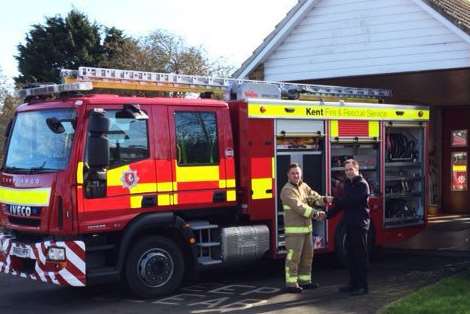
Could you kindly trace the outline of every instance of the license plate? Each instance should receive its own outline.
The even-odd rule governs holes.
[[[14,246],[12,252],[12,254],[18,257],[20,257],[25,258],[30,257],[30,249],[25,247],[22,247]]]

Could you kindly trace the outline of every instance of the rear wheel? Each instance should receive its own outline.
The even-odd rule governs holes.
[[[182,251],[172,239],[159,236],[152,236],[140,240],[131,250],[127,258],[125,271],[127,283],[132,293],[139,297],[148,298],[161,296],[169,294],[175,291],[181,284],[183,280],[185,266]]]

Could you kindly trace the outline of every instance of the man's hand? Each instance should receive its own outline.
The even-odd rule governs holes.
[[[331,205],[333,203],[334,197],[332,196],[325,196],[324,199],[327,204]]]
[[[309,196],[307,199],[307,204],[312,207],[315,207],[316,205],[316,200],[318,199],[313,198],[315,197]]]
[[[324,220],[326,218],[326,214],[325,211],[319,211],[317,214],[316,219],[322,221],[320,220]]]

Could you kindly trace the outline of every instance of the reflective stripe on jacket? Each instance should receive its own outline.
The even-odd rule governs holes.
[[[303,234],[312,232],[312,218],[315,218],[318,214],[318,210],[317,210],[311,206],[324,206],[323,197],[313,190],[306,184],[302,182],[297,186],[289,182],[284,185],[281,191],[281,200],[283,205],[285,232],[287,234]]]

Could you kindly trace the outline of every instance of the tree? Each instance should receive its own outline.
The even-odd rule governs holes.
[[[223,57],[220,57],[216,59],[211,61],[209,65],[209,74],[218,77],[227,77],[227,78],[231,77],[232,73],[234,73],[236,69],[233,65],[229,64]]]
[[[100,27],[95,23],[91,23],[84,14],[76,10],[71,10],[65,18],[59,16],[51,17],[47,17],[45,25],[37,24],[33,25],[31,31],[27,34],[25,44],[18,45],[18,49],[19,53],[16,57],[20,74],[14,81],[21,84],[35,82],[59,82],[60,78],[59,73],[61,68],[76,68],[82,65],[87,66],[95,66],[100,63],[102,56],[100,32]]]
[[[44,25],[38,24],[32,26],[32,30],[28,33],[24,44],[18,45],[18,59],[20,76],[14,79],[19,84],[38,82],[60,82],[60,68],[76,69],[80,66],[95,66],[109,68],[131,69],[156,72],[206,75],[210,74],[227,75],[234,70],[232,66],[227,66],[221,58],[211,61],[202,47],[189,46],[182,38],[162,30],[158,30],[144,37],[137,39],[125,35],[123,31],[113,27],[104,27],[89,21],[86,15],[76,10],[71,10],[65,18],[59,16],[47,17]]]
[[[9,94],[5,98],[3,103],[2,110],[0,113],[0,163],[4,162],[3,161],[4,155],[4,147],[6,138],[5,135],[6,129],[10,121],[14,116],[16,107],[21,103],[19,99]]]
[[[9,93],[9,88],[6,77],[3,74],[3,72],[1,68],[0,69],[0,108],[3,107],[4,102]]]
[[[143,66],[148,71],[170,73],[196,74],[203,75],[208,73],[208,61],[204,51],[200,48],[192,47],[187,45],[182,38],[162,30],[158,30],[142,38],[139,43],[142,50],[147,58],[147,62]]]
[[[15,109],[18,105],[20,103],[19,99],[11,95],[11,89],[5,77],[2,73],[2,69],[0,67],[0,104],[1,108],[0,117],[0,163],[3,159],[3,150],[5,139],[4,135],[8,124],[10,120],[14,115]]]
[[[100,67],[107,68],[134,69],[144,70],[141,68],[147,61],[147,56],[143,50],[139,45],[138,41],[133,38],[126,36],[123,31],[113,27],[105,29],[105,33],[102,48],[103,53],[101,62],[97,65]]]
[[[140,44],[144,52],[148,59],[145,70],[150,71],[169,73],[179,73],[193,75],[212,75],[216,76],[229,77],[234,70],[234,66],[228,64],[224,58],[219,58],[212,60],[208,57],[206,51],[201,47],[190,46],[180,37],[163,30],[158,30],[141,39]]]

